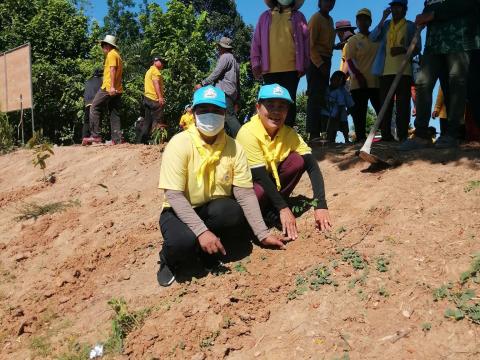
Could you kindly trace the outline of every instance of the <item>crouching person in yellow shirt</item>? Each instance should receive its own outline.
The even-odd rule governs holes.
[[[195,92],[193,100],[193,109],[196,125],[174,136],[166,147],[161,165],[159,187],[164,190],[165,196],[164,207],[160,217],[160,228],[164,241],[160,256],[160,268],[157,274],[158,283],[162,286],[168,286],[174,282],[176,272],[198,254],[207,269],[216,266],[222,255],[226,255],[224,244],[232,235],[244,230],[246,221],[262,245],[284,248],[284,244],[278,237],[270,235],[262,217],[259,205],[253,189],[252,177],[244,151],[236,141],[225,134],[224,128],[226,108],[225,94],[218,88],[208,86],[199,89]]]
[[[287,203],[287,199],[298,183],[303,174],[306,170],[311,181],[315,203],[315,209],[314,214],[316,225],[322,231],[331,229],[331,222],[325,198],[324,181],[317,162],[313,156],[311,150],[297,132],[292,128],[285,125],[287,114],[292,102],[289,92],[278,84],[264,85],[259,92],[256,115],[240,129],[236,139],[243,147],[246,153],[254,181],[254,189],[265,217],[281,223],[284,234],[294,241],[298,236],[296,220]]]

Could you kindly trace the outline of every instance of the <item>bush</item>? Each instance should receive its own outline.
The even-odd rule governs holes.
[[[8,119],[5,113],[0,113],[0,154],[3,154],[8,152],[12,150],[14,145],[13,128],[8,121]]]

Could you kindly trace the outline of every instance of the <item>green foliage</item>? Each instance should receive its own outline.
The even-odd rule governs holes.
[[[80,201],[76,200],[75,201],[61,202],[57,202],[49,203],[42,205],[35,203],[24,203],[19,209],[20,215],[15,218],[16,221],[22,221],[32,219],[36,219],[43,215],[56,213],[58,212],[62,212],[71,207],[80,205]]]
[[[376,261],[376,267],[377,271],[382,272],[387,272],[388,270],[389,260],[384,258],[385,257],[379,257]]]
[[[51,354],[51,345],[49,341],[46,337],[42,336],[36,336],[31,339],[30,344],[30,348],[35,355],[44,358]]]
[[[357,270],[364,269],[366,266],[364,259],[361,256],[357,251],[350,248],[347,248],[342,250],[342,260],[348,262],[353,268]]]
[[[447,285],[442,285],[441,287],[434,290],[433,295],[433,299],[434,301],[438,301],[444,299],[448,296],[449,296],[450,291],[448,290],[452,289],[453,285],[451,284],[445,284]]]
[[[124,341],[128,334],[143,323],[146,317],[150,313],[150,309],[145,309],[134,312],[129,312],[126,302],[123,298],[117,299],[114,298],[107,302],[115,313],[112,323],[112,333],[105,344],[105,351],[108,353],[122,353]]]
[[[47,181],[47,178],[45,174],[46,165],[46,161],[50,156],[54,154],[52,145],[48,141],[48,139],[43,136],[43,128],[38,131],[34,132],[33,136],[27,143],[27,148],[32,149],[33,153],[32,163],[35,167],[39,166],[42,171],[44,176],[42,180]]]
[[[292,210],[293,214],[297,215],[301,214],[310,208],[318,205],[318,200],[316,199],[312,199],[314,200],[301,200],[300,204],[292,206]]]
[[[480,180],[473,180],[475,181],[470,181],[464,189],[464,192],[467,193],[473,191],[478,188],[480,188]]]
[[[55,357],[56,360],[87,360],[89,359],[90,347],[88,344],[81,344],[73,341],[68,344],[68,350]]]
[[[480,283],[480,253],[478,253],[474,255],[470,268],[467,271],[462,273],[460,277],[460,282],[462,285],[466,283],[471,279],[472,280],[476,283]]]
[[[152,137],[151,144],[155,145],[162,144],[167,141],[168,135],[168,131],[164,128],[157,128],[152,131],[151,139]]]
[[[14,145],[14,137],[13,132],[14,132],[13,128],[9,122],[6,114],[1,112],[0,113],[0,154],[6,153],[12,150]]]
[[[338,283],[331,278],[331,272],[327,266],[320,264],[314,268],[309,271],[304,275],[298,275],[295,280],[295,288],[287,294],[287,298],[289,301],[298,298],[309,290],[317,291],[321,289],[321,287],[325,285],[329,285],[338,286]]]
[[[296,102],[297,108],[297,113],[295,129],[305,140],[308,139],[308,135],[306,129],[307,107],[307,102],[308,98],[305,92],[304,92],[297,94],[297,98]]]
[[[380,296],[387,297],[390,295],[387,289],[383,286],[381,286],[378,291],[378,293]]]
[[[233,270],[240,273],[244,273],[248,272],[247,268],[245,266],[242,262],[239,262],[234,265]]]
[[[432,324],[427,322],[423,323],[422,322],[421,328],[422,326],[422,331],[427,332],[431,330],[432,326]]]

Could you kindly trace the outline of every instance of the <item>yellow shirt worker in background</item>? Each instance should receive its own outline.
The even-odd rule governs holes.
[[[110,112],[111,134],[112,144],[120,144],[122,140],[121,126],[119,112],[121,104],[121,95],[123,91],[122,81],[123,69],[123,63],[119,53],[115,37],[111,35],[106,35],[104,39],[100,42],[101,48],[105,55],[105,59],[103,75],[103,82],[101,88],[97,93],[90,108],[90,130],[91,136],[82,140],[82,145],[88,145],[94,143],[99,143],[103,141],[100,135],[100,118],[102,109],[106,109]]]
[[[372,67],[375,59],[379,44],[371,41],[369,37],[372,20],[370,9],[363,8],[358,11],[356,15],[356,22],[359,32],[350,38],[344,49],[345,51],[345,59],[348,69],[350,77],[350,85],[351,93],[354,104],[351,113],[355,128],[356,142],[364,142],[366,139],[366,122],[368,107],[368,102],[370,101],[377,114],[380,110],[380,104],[379,81],[378,77],[372,74]]]
[[[294,241],[298,236],[295,218],[286,201],[300,180],[305,170],[310,177],[314,198],[313,202],[315,207],[314,216],[317,227],[321,230],[328,230],[332,227],[326,203],[323,178],[318,165],[309,148],[298,133],[294,129],[287,126],[285,122],[289,107],[293,103],[288,90],[276,84],[262,86],[259,92],[258,101],[256,106],[258,114],[242,127],[237,136],[237,140],[245,149],[253,178],[255,192],[266,219],[281,223],[284,234]]]
[[[165,104],[165,93],[163,80],[161,72],[165,65],[165,60],[157,56],[153,60],[153,64],[145,74],[144,85],[144,99],[145,113],[144,122],[140,132],[137,135],[137,143],[147,144],[152,130],[156,128],[164,128],[167,126],[163,121],[163,111]]]
[[[193,110],[190,104],[189,104],[185,106],[185,111],[180,120],[179,125],[181,129],[186,130],[192,126],[193,125],[195,125],[195,121],[193,113]]]
[[[209,86],[198,89],[194,94],[193,107],[197,125],[174,136],[168,144],[163,155],[160,173],[159,188],[164,190],[165,202],[160,218],[160,227],[164,241],[160,256],[160,268],[157,274],[157,280],[161,286],[169,286],[175,279],[175,272],[190,262],[198,253],[207,270],[218,264],[221,255],[226,256],[227,241],[237,235],[243,236],[242,240],[248,239],[245,233],[245,221],[249,224],[254,233],[262,244],[281,247],[285,246],[280,239],[270,234],[262,218],[260,208],[253,189],[251,175],[245,154],[241,146],[224,132],[226,105],[225,93],[219,88]]]

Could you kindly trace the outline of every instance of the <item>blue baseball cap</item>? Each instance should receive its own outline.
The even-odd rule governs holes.
[[[265,85],[261,87],[258,96],[258,101],[262,100],[271,99],[280,99],[288,101],[289,103],[293,103],[293,102],[290,95],[288,90],[278,84],[271,84],[269,85]]]
[[[403,7],[408,7],[408,0],[394,0],[389,3],[390,6],[394,4],[399,4],[405,6]]]
[[[192,107],[196,107],[197,105],[206,104],[212,104],[224,109],[226,109],[226,100],[225,93],[221,89],[208,85],[210,86],[203,87],[195,91],[193,98],[193,102]]]

